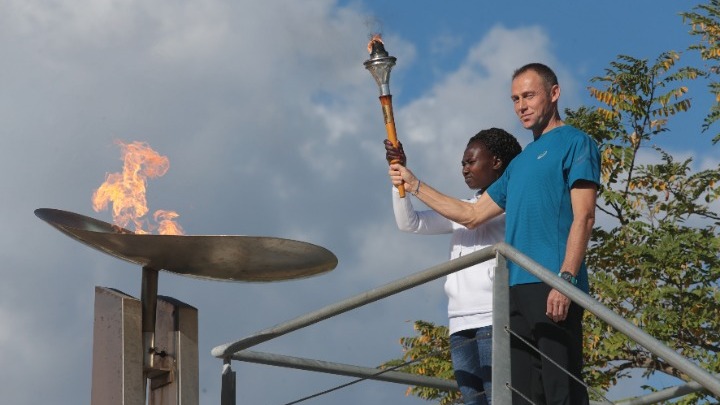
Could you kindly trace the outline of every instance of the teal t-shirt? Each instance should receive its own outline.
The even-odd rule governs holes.
[[[585,180],[600,184],[600,158],[597,145],[587,134],[569,125],[565,125],[547,132],[529,144],[509,165],[503,175],[487,189],[487,193],[506,213],[506,242],[510,244],[549,270],[557,273],[564,259],[568,235],[573,218],[570,196],[570,189],[577,180]],[[509,262],[510,286],[514,285],[540,282],[542,281],[514,263]],[[588,289],[587,269],[583,260],[578,279],[578,287],[587,293]]]

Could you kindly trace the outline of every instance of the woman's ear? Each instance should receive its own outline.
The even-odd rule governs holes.
[[[493,158],[493,164],[492,168],[495,170],[499,170],[502,169],[503,165],[503,161],[499,157],[495,156]]]

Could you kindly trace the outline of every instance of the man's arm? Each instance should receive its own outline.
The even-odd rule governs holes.
[[[597,185],[588,181],[577,181],[570,190],[570,194],[573,213],[573,219],[567,240],[565,256],[560,271],[568,271],[577,277],[586,252],[595,219],[595,209],[597,194]],[[566,318],[570,300],[554,288],[548,296],[547,305],[547,315],[556,322],[562,321]]]
[[[445,217],[470,229],[474,228],[488,220],[498,215],[502,214],[503,210],[485,193],[480,197],[476,203],[472,203],[461,201],[443,194],[437,191],[425,183],[420,181],[410,170],[399,164],[390,164],[389,174],[394,185],[405,184],[406,190],[414,195],[429,207],[438,213]]]
[[[561,269],[563,271],[570,271],[574,276],[578,274],[580,267],[585,255],[595,220],[595,213],[597,193],[597,185],[588,181],[578,181],[571,190],[571,202],[573,209],[573,220],[568,237],[565,257]]]

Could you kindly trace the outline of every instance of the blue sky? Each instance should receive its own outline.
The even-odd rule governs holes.
[[[652,59],[665,50],[683,51],[692,41],[677,14],[697,2],[659,1],[605,2],[480,2],[378,1],[82,0],[75,1],[7,0],[0,3],[0,84],[3,207],[0,218],[6,230],[0,237],[3,281],[0,292],[0,361],[14,366],[0,368],[0,402],[16,404],[45,403],[75,404],[89,402],[94,286],[107,286],[139,297],[141,269],[76,243],[33,216],[34,208],[61,208],[110,222],[109,212],[92,212],[90,198],[107,174],[122,169],[115,140],[144,141],[171,161],[167,175],[148,184],[149,209],[175,209],[187,234],[272,236],[311,242],[330,249],[340,259],[336,270],[313,278],[265,284],[200,281],[162,272],[158,292],[196,306],[200,319],[200,393],[202,404],[219,403],[221,361],[210,356],[210,349],[447,260],[448,238],[401,234],[394,226],[382,140],[385,136],[375,83],[363,67],[368,34],[380,27],[389,51],[399,59],[391,80],[398,134],[408,153],[410,167],[424,180],[453,196],[468,196],[458,164],[467,139],[484,126],[505,127],[526,144],[531,136],[518,125],[508,97],[511,70],[530,61],[544,61],[555,68],[562,84],[562,106],[573,108],[590,103],[585,87],[619,54]],[[412,319],[446,322],[446,303],[440,280],[260,346],[258,350],[372,367],[400,355],[399,337],[412,335]],[[345,383],[348,379],[255,365],[235,364],[243,404],[281,404]],[[690,90],[697,107],[660,139],[668,151],[716,168],[718,147],[710,147],[710,135],[698,133],[709,102],[703,87]],[[426,402],[404,395],[405,386],[369,382],[313,400],[310,404],[421,404]]]
[[[590,83],[591,78],[600,75],[618,55],[627,55],[652,61],[662,52],[672,50],[683,53],[681,63],[700,63],[694,53],[685,51],[693,39],[688,33],[690,27],[682,23],[679,12],[688,11],[701,2],[652,1],[643,0],[630,2],[592,2],[556,1],[550,6],[541,2],[520,1],[501,5],[487,3],[471,8],[464,3],[423,2],[417,7],[409,7],[406,2],[369,1],[364,3],[379,16],[375,23],[383,31],[412,41],[417,53],[407,70],[393,77],[393,82],[400,91],[396,103],[402,104],[404,100],[412,100],[440,81],[450,71],[456,70],[467,60],[469,48],[490,31],[499,27],[511,30],[523,27],[539,27],[547,37],[547,47],[553,58],[567,71],[559,72],[561,80],[567,76],[578,83],[572,100],[564,100],[563,107],[577,108],[578,103],[589,104],[593,103],[585,89]],[[698,126],[712,101],[704,90],[705,82],[692,86],[690,96],[696,106],[690,113],[671,122],[674,134],[663,139],[664,145],[673,146],[685,145],[688,138],[693,139],[693,144],[706,145],[709,134],[694,136],[700,131]],[[700,148],[698,157],[706,156],[714,151]],[[400,60],[397,71],[402,69]]]

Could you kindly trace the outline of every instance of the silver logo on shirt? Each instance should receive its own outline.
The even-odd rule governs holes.
[[[538,161],[540,159],[541,159],[546,156],[547,152],[547,150],[543,152],[537,156]]]

